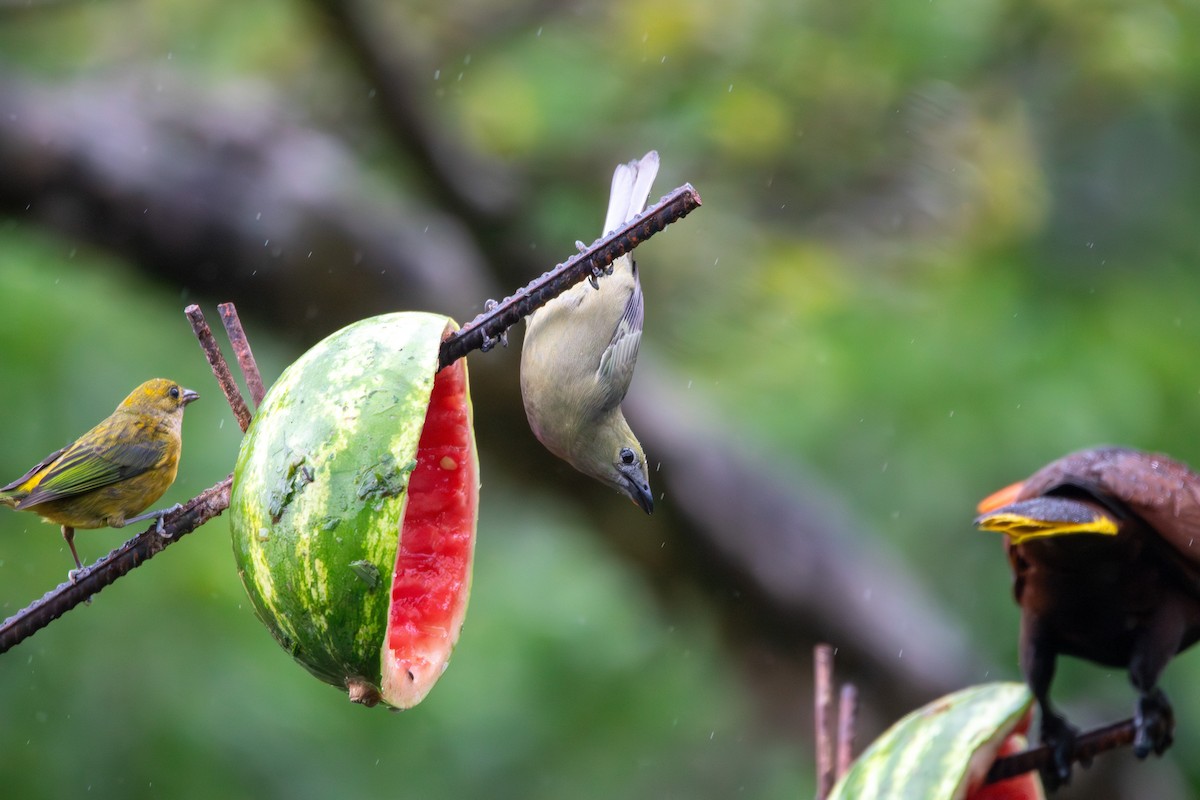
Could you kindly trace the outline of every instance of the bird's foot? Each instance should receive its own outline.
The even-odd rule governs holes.
[[[182,504],[177,503],[173,506],[156,513],[156,524],[155,529],[158,535],[165,538],[170,538],[170,534],[165,531],[165,527],[164,520],[165,516],[175,513],[183,508]]]
[[[482,335],[482,339],[479,350],[484,353],[489,351],[494,347],[498,340],[496,338],[490,337],[485,333]]]
[[[1045,714],[1042,721],[1040,743],[1051,748],[1053,756],[1052,765],[1041,768],[1041,775],[1046,791],[1051,792],[1070,783],[1073,759],[1078,730],[1066,722],[1064,718],[1056,714]],[[1090,758],[1080,760],[1081,765],[1085,767],[1090,766]]]
[[[580,254],[587,252],[588,246],[580,240],[575,240],[575,246]]]
[[[596,266],[592,266],[588,279],[594,289],[599,289],[599,285],[598,281],[600,277],[612,274],[612,268],[610,264],[607,268]]]
[[[493,299],[487,299],[484,303],[484,308],[485,312],[490,312],[499,306],[499,302]],[[488,338],[485,333],[484,338],[484,345],[481,349],[485,352],[494,346],[496,339]],[[508,344],[507,329],[499,334],[498,341],[503,347],[507,348]]]
[[[68,578],[71,584],[73,585],[77,584],[80,577],[86,570],[81,565],[75,569],[68,570]],[[92,604],[93,596],[88,596],[84,601],[85,604],[90,606]]]
[[[1174,718],[1172,706],[1164,693],[1157,688],[1139,697],[1134,717],[1135,725],[1134,752],[1139,759],[1145,759],[1151,752],[1161,756],[1173,743]]]

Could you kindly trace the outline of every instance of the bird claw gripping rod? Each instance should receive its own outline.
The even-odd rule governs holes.
[[[649,238],[702,205],[698,192],[689,183],[675,189],[642,214],[594,242],[576,255],[540,276],[512,295],[497,303],[489,301],[485,311],[443,341],[439,351],[439,370],[474,350],[488,351],[499,341],[503,341],[509,328],[581,280],[607,274],[613,261],[629,252]]]

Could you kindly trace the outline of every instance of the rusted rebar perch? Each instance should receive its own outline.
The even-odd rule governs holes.
[[[242,431],[247,431],[251,418],[251,412],[235,382],[231,371],[198,305],[193,304],[185,308],[184,312],[190,323],[216,379],[226,398]],[[230,314],[236,316],[236,311],[232,309],[232,304],[226,304],[230,309]],[[257,367],[253,365],[253,370],[257,375]],[[240,321],[235,326],[240,329]],[[257,381],[261,386],[261,377]]]
[[[1135,721],[1131,718],[1082,733],[1077,736],[1070,763],[1087,762],[1100,753],[1132,744],[1136,733]],[[1040,746],[1019,753],[999,758],[992,765],[985,780],[985,784],[994,783],[1032,771],[1052,767],[1054,762],[1053,750],[1048,746]]]
[[[153,525],[93,564],[76,573],[76,580],[65,582],[0,624],[0,654],[5,652],[146,561],[174,541],[218,515],[229,505],[230,476],[189,501],[184,507],[164,520],[164,533],[160,536]]]
[[[233,303],[218,304],[218,309],[228,338],[246,382],[255,409],[260,405],[265,395],[265,388],[249,343]]]
[[[834,648],[830,644],[821,643],[814,647],[814,731],[817,778],[816,800],[825,800],[834,785],[836,768],[834,746],[831,733],[834,712],[833,699]]]
[[[439,353],[439,370],[476,349],[486,351],[516,323],[567,289],[588,277],[601,274],[611,263],[672,223],[682,218],[701,205],[700,194],[689,184],[685,184],[667,195],[641,215],[596,241],[581,252],[542,275],[484,312],[442,342]]]

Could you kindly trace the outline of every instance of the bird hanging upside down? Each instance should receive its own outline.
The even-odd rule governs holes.
[[[161,497],[175,480],[181,449],[181,425],[184,408],[198,398],[198,394],[166,379],[153,379],[136,388],[109,416],[70,445],[46,457],[23,476],[0,489],[0,505],[36,513],[48,522],[59,524],[78,569],[82,568],[73,540],[75,529],[116,528],[138,521],[156,518],[159,534],[163,529],[162,517],[173,509],[138,514]]]
[[[1156,684],[1171,658],[1200,639],[1200,476],[1185,465],[1166,456],[1110,447],[1081,451],[1052,462],[1027,479],[994,493],[979,504],[978,527],[1007,534],[1006,548],[1014,578],[1014,595],[1021,609],[1020,661],[1024,675],[1041,708],[1041,741],[1055,749],[1055,771],[1044,776],[1051,787],[1068,781],[1076,731],[1051,706],[1049,695],[1057,655],[1064,654],[1127,670],[1138,695],[1135,714],[1135,755],[1162,754],[1173,740],[1174,716],[1168,698]]]
[[[629,254],[615,260],[608,276],[591,276],[548,303],[528,317],[521,362],[521,390],[527,417],[533,432],[546,448],[578,469],[630,498],[648,514],[654,509],[644,451],[619,408],[628,390],[634,372],[643,326],[643,298],[636,265]],[[654,150],[639,160],[619,165],[614,173],[603,233],[609,233],[642,212],[660,162]]]

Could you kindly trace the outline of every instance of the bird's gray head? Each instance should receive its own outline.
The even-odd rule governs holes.
[[[609,422],[598,427],[596,436],[576,453],[572,460],[576,468],[608,485],[629,498],[648,514],[652,513],[654,504],[648,479],[648,470],[644,450],[619,412]]]

